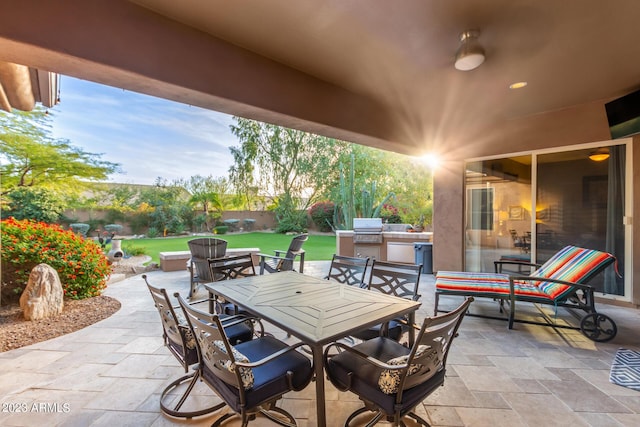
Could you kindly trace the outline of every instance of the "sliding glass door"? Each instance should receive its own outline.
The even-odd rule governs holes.
[[[624,199],[625,179],[625,145],[608,146],[609,157],[598,161],[590,159],[589,155],[593,150],[578,150],[558,153],[542,154],[537,157],[536,230],[534,237],[537,261],[541,263],[547,260],[557,251],[568,244],[610,252],[617,256],[619,268],[624,269],[625,253]],[[590,282],[599,292],[616,295],[624,295],[624,280],[617,278],[613,269],[607,269],[606,275],[600,275]]]
[[[467,213],[465,226],[466,242],[466,270],[471,271],[493,271],[493,261],[505,255],[528,260],[530,256],[530,246],[531,222],[531,155],[507,158],[476,161],[467,163],[465,180]]]

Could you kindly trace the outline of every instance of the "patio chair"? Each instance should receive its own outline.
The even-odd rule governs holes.
[[[369,420],[359,420],[355,425],[361,425],[372,426],[383,419],[395,426],[405,426],[403,417],[410,417],[420,425],[429,426],[427,422],[414,412],[415,407],[439,387],[444,385],[447,356],[462,320],[473,298],[469,297],[455,310],[444,315],[425,318],[420,328],[414,345],[410,348],[386,337],[377,337],[352,347],[339,342],[328,345],[324,353],[324,364],[327,377],[335,387],[342,391],[349,391],[355,394],[364,402],[364,406],[351,414],[344,423],[346,427],[366,412],[374,412],[373,417]]]
[[[405,264],[381,261],[374,260],[371,267],[367,289],[377,291],[399,297],[410,299],[417,302],[421,296],[418,291],[422,266],[421,264]],[[368,340],[378,336],[384,335],[399,341],[405,328],[413,326],[408,323],[408,318],[398,318],[384,324],[377,325],[365,330],[354,333],[352,337],[364,340]]]
[[[305,251],[301,249],[306,240],[310,237],[306,233],[295,236],[292,240],[289,247],[286,251],[282,250],[275,250],[275,255],[259,254],[260,258],[260,275],[264,274],[265,270],[271,273],[283,271],[294,271],[294,261],[299,255],[300,259],[300,265],[299,272],[303,274],[304,264],[304,257]]]
[[[477,316],[508,321],[508,328],[512,329],[515,322],[579,330],[591,340],[602,342],[612,340],[617,332],[617,326],[610,317],[596,311],[595,305],[594,288],[587,283],[594,277],[617,260],[613,255],[605,252],[573,246],[566,246],[529,275],[511,275],[502,273],[502,267],[506,265],[537,266],[523,261],[494,261],[496,273],[461,272],[439,271],[436,275],[434,313],[438,313],[440,297],[444,295],[469,296],[489,298],[499,301],[499,312],[509,311],[507,317],[473,314]],[[516,303],[525,302],[565,308],[581,322],[579,327],[557,323],[544,314],[545,322],[516,318]],[[581,318],[577,311],[587,313]]]
[[[365,274],[369,263],[369,258],[363,258],[343,256],[334,254],[331,263],[328,275],[323,278],[328,280],[332,280],[352,286],[364,287]]]
[[[210,271],[208,263],[208,259],[213,258],[219,258],[225,256],[227,245],[227,241],[217,238],[197,238],[187,241],[191,254],[191,258],[188,264],[190,273],[190,289],[188,298],[191,299],[196,290],[197,284],[202,283],[208,283],[214,281],[210,275]]]
[[[521,236],[518,236],[517,231],[512,228],[509,232],[511,236],[515,248],[519,248],[521,253],[529,253],[531,245],[531,233],[529,232]]]
[[[198,362],[198,356],[194,338],[187,322],[179,306],[173,306],[165,289],[152,286],[149,282],[147,276],[142,275],[154,301],[162,322],[164,343],[167,348],[183,367],[186,374],[169,384],[161,394],[160,403],[161,410],[166,414],[175,417],[190,418],[210,413],[220,408],[223,405],[218,405],[187,411],[180,410],[199,378],[199,372],[196,368],[189,374],[189,368]],[[228,316],[222,319],[228,339],[235,344],[240,342],[249,341],[253,338],[254,330],[251,322],[257,322],[257,319],[248,319],[242,316]],[[183,384],[188,382],[186,389],[176,404],[170,407],[168,403],[168,398],[175,398],[174,391]],[[203,300],[190,303],[194,305],[207,302]]]
[[[256,275],[253,259],[251,254],[246,254],[237,256],[218,258],[212,258],[208,260],[210,275],[215,281],[230,280],[238,278],[247,277]],[[210,312],[215,312],[219,314],[241,314],[236,306],[227,302],[223,299],[214,295],[209,295],[215,306],[210,308]]]
[[[224,401],[232,411],[223,415],[213,423],[212,427],[220,426],[223,422],[237,414],[241,417],[241,425],[245,427],[258,414],[262,414],[278,424],[286,426],[297,426],[294,417],[282,408],[276,406],[277,401],[287,392],[303,390],[310,382],[314,372],[310,360],[296,349],[304,344],[289,345],[270,336],[265,336],[233,346],[230,341],[218,315],[206,313],[190,306],[186,300],[176,295],[196,339],[196,346],[198,353],[198,369],[201,379]]]

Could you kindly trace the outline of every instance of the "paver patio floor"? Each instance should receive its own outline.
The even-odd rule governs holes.
[[[616,320],[619,329],[617,337],[609,343],[593,343],[577,331],[522,324],[509,331],[505,322],[472,317],[465,318],[450,354],[445,385],[424,401],[419,410],[435,426],[640,426],[640,392],[611,384],[608,379],[611,362],[618,348],[640,349],[640,310],[600,304],[598,309]],[[106,294],[121,301],[122,309],[111,317],[75,333],[23,348],[0,353],[0,426],[167,426],[174,425],[209,426],[221,413],[190,420],[179,420],[161,415],[157,401],[165,386],[184,372],[163,345],[160,321],[144,282],[139,275],[109,285]],[[315,426],[314,388],[312,384],[301,392],[287,394],[280,404],[295,416],[302,427]],[[329,426],[341,426],[348,415],[361,405],[354,395],[337,391],[327,383],[327,407]],[[148,273],[151,284],[187,294],[189,286],[188,272]],[[418,316],[419,320],[433,311],[433,276],[424,274],[421,285],[422,303]],[[304,273],[321,276],[328,270],[328,262],[306,262]],[[217,399],[204,384],[200,384],[195,393],[201,402]],[[495,310],[495,303],[477,300],[473,304],[474,311]],[[258,417],[250,426],[272,426],[271,421]],[[444,299],[444,305],[453,308],[459,301]],[[287,339],[282,331],[272,330],[280,339]],[[236,420],[224,425],[236,426],[241,424]],[[536,314],[533,306],[522,310]],[[206,297],[204,289],[199,287],[199,295]]]

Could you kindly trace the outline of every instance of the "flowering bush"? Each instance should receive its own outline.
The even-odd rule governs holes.
[[[388,204],[384,204],[381,210],[380,216],[385,223],[393,224],[397,224],[402,222],[399,212],[398,208],[392,205]]]
[[[108,261],[98,244],[93,241],[76,235],[70,230],[64,230],[60,226],[27,220],[18,221],[13,218],[9,218],[1,222],[2,233],[1,237],[2,249],[1,259],[2,265],[2,287],[7,289],[10,295],[20,294],[26,285],[32,268],[41,263],[45,263],[57,270],[66,297],[73,299],[81,299],[99,295],[106,286],[106,281],[111,271]]]
[[[309,214],[314,224],[318,227],[320,231],[326,232],[332,230],[331,224],[333,219],[334,211],[335,206],[333,202],[326,201],[324,202],[318,202],[313,205],[309,208]]]

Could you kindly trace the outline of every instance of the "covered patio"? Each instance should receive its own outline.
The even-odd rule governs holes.
[[[445,385],[423,402],[419,411],[434,426],[632,426],[640,424],[640,392],[609,383],[609,369],[618,348],[640,349],[635,326],[640,322],[640,314],[636,309],[602,305],[598,308],[616,320],[620,332],[612,342],[594,343],[576,331],[521,324],[509,332],[505,322],[473,317],[465,318],[450,355]],[[120,300],[123,307],[112,317],[77,332],[51,340],[0,354],[1,423],[5,426],[31,426],[37,424],[56,426],[98,426],[129,425],[133,426],[210,425],[220,413],[187,421],[165,417],[160,412],[158,400],[161,392],[168,383],[182,374],[181,368],[163,345],[161,323],[141,275],[109,284],[106,294]],[[314,388],[311,384],[304,391],[287,395],[281,404],[296,417],[299,426],[315,426]],[[354,395],[340,392],[328,385],[326,396],[329,410],[329,425],[338,426],[361,404]],[[152,284],[185,294],[189,291],[189,276],[187,270],[172,272],[153,271],[148,277]],[[434,280],[433,275],[423,275],[421,282],[422,305],[418,313],[418,320],[433,312]],[[328,262],[307,262],[304,273],[322,277],[328,269]],[[497,310],[494,302],[477,300],[472,307],[474,311]],[[202,383],[196,394],[204,401],[216,398]],[[273,425],[267,420],[259,417],[251,426]],[[282,339],[287,339],[284,333],[272,327],[270,331]],[[460,302],[452,299],[442,303],[453,307]],[[533,317],[537,311],[532,307],[526,309]],[[14,409],[23,407],[29,411],[21,413]],[[205,289],[199,289],[200,296],[205,297]],[[558,322],[566,319],[560,311]],[[239,425],[236,419],[227,425]]]
[[[162,0],[111,0],[48,2],[24,0],[8,2],[0,17],[0,62],[17,65],[23,74],[34,75],[36,70],[66,75],[191,105],[409,155],[436,154],[443,160],[434,178],[434,270],[481,269],[482,258],[465,250],[469,242],[482,251],[504,248],[509,229],[531,234],[531,255],[536,258],[564,237],[573,245],[579,238],[606,249],[600,220],[611,203],[601,205],[604,170],[586,162],[566,168],[567,154],[585,156],[602,148],[619,151],[618,158],[624,159],[625,195],[612,224],[618,224],[617,248],[606,248],[624,262],[624,279],[616,293],[606,292],[612,302],[638,307],[640,291],[634,279],[640,269],[632,254],[640,252],[640,229],[633,227],[633,217],[640,215],[640,196],[633,183],[639,179],[640,150],[632,150],[640,139],[634,127],[630,133],[611,133],[619,124],[607,110],[607,104],[640,90],[640,45],[636,42],[638,1],[619,0],[614,7],[596,0],[550,4],[533,0],[470,0],[463,3],[419,0],[404,0],[401,7],[392,2],[317,2],[193,0],[177,2]],[[5,93],[20,93],[15,81],[30,83],[29,105],[35,100],[57,102],[58,96],[48,97],[56,85],[38,86],[43,79],[9,79],[0,74]],[[494,190],[496,203],[486,203],[473,220],[468,208],[474,200],[487,201]],[[625,119],[638,124],[638,102],[622,107]],[[533,186],[518,193],[497,183]],[[486,189],[471,186],[476,173],[491,179],[477,183]],[[572,184],[557,198],[557,182]]]
[[[467,264],[465,218],[465,165],[471,160],[485,161],[500,156],[517,157],[575,146],[587,151],[612,142],[604,104],[639,89],[640,47],[636,39],[639,6],[635,0],[623,0],[613,5],[595,0],[550,4],[536,1],[475,0],[464,3],[411,0],[400,7],[390,2],[324,2],[321,8],[313,2],[115,0],[50,2],[10,1],[0,16],[0,61],[67,75],[215,110],[407,154],[439,153],[446,159],[434,182],[434,270],[460,270]],[[628,283],[620,305],[600,305],[599,309],[616,320],[620,332],[611,343],[592,343],[578,332],[519,324],[510,332],[504,322],[468,317],[463,322],[459,338],[453,345],[445,386],[423,402],[422,412],[434,426],[546,426],[551,425],[640,426],[640,393],[608,383],[609,369],[618,347],[640,350],[638,337],[640,289],[633,279],[640,271],[640,264],[629,255],[625,277]],[[158,398],[163,388],[182,371],[162,344],[160,322],[142,278],[138,276],[110,285],[106,293],[122,301],[122,309],[112,317],[74,334],[0,354],[0,390],[4,409],[43,404],[43,412],[2,411],[2,425],[114,426],[210,425],[214,416],[185,422],[168,419],[159,413]],[[461,32],[478,28],[487,59],[477,70],[462,72],[454,68]],[[624,217],[628,255],[640,252],[640,229],[631,220],[639,215],[638,168],[629,167],[628,200]],[[312,387],[287,397],[284,403],[303,426],[315,426]],[[339,425],[359,403],[351,396],[329,389],[327,393],[333,425]],[[187,272],[152,273],[151,283],[186,293],[190,285]],[[422,283],[422,316],[433,313],[433,277],[426,274]],[[631,166],[640,162],[639,135],[628,138],[626,159]],[[508,220],[524,221],[520,201],[494,213],[499,223],[502,211]],[[309,266],[305,274],[324,274],[328,265]],[[495,310],[489,301],[476,301],[473,310]],[[529,86],[513,91],[508,85],[525,82]],[[557,171],[545,174],[557,182]],[[203,399],[212,394],[202,388]],[[252,425],[271,425],[259,420]]]

